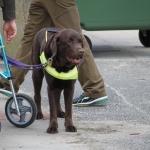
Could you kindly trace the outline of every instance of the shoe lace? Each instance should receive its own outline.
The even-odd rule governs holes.
[[[83,92],[79,97],[74,99],[75,100],[73,101],[78,103],[78,101],[82,100],[84,97],[85,96]]]
[[[81,98],[85,97],[84,93],[82,93],[79,97],[78,99],[83,99]]]

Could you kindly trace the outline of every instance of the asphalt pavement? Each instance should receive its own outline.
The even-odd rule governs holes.
[[[138,30],[133,30],[129,31],[106,31],[84,32],[91,38],[93,45],[93,50],[92,52],[99,70],[104,79],[106,90],[109,100],[105,103],[97,106],[81,107],[73,107],[73,116],[74,124],[77,126],[78,132],[74,133],[66,133],[64,127],[64,120],[59,118],[59,133],[50,135],[45,132],[48,126],[49,112],[46,87],[46,84],[44,80],[42,91],[42,105],[45,117],[45,120],[37,120],[27,128],[17,128],[7,121],[4,111],[6,99],[8,98],[0,94],[0,119],[2,126],[0,134],[0,150],[19,149],[25,150],[28,149],[45,150],[49,149],[60,150],[72,150],[76,149],[89,150],[149,150],[150,148],[150,98],[150,48],[145,48],[140,42],[138,38]],[[22,84],[19,92],[27,94],[33,98],[33,91],[31,75],[32,71],[29,71],[23,84]],[[74,98],[80,95],[83,92],[78,81],[76,83]],[[63,96],[62,94],[61,99],[62,108],[64,108]],[[0,69],[3,68],[3,64],[0,64]]]

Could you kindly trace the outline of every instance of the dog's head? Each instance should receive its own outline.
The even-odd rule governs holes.
[[[49,57],[54,56],[54,60],[58,67],[66,66],[70,67],[71,66],[80,64],[83,58],[84,53],[83,46],[83,42],[82,37],[79,33],[74,30],[70,29],[64,29],[57,33],[56,33],[49,37],[48,41],[46,45],[47,45],[45,49],[45,55],[47,55]]]

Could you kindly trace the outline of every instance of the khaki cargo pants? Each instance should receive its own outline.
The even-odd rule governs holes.
[[[81,34],[82,34],[82,32],[80,26],[80,22],[79,18],[78,9],[75,3],[75,0],[32,0],[29,11],[29,15],[28,18],[27,23],[25,26],[23,38],[22,38],[20,46],[15,59],[26,64],[31,64],[30,56],[32,47],[32,42],[35,35],[40,29],[47,27],[69,28],[73,29],[77,31]],[[85,95],[94,98],[105,96],[106,96],[104,84],[104,82],[98,70],[91,52],[87,42],[86,41],[84,37],[84,51],[85,49],[84,63],[80,66],[79,71],[79,81],[81,85]],[[13,82],[16,92],[18,92],[19,88],[19,86],[23,83],[25,76],[27,73],[27,71],[24,71],[12,66],[11,69],[13,77]],[[7,89],[10,89],[9,85],[7,81],[0,81]]]

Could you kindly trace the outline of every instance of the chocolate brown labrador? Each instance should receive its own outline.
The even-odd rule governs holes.
[[[64,72],[62,73],[67,73],[71,70],[76,66],[80,64],[83,59],[84,52],[83,47],[83,41],[81,35],[74,30],[70,29],[64,29],[48,28],[44,28],[37,33],[33,41],[33,45],[31,59],[33,65],[39,64],[41,63],[40,56],[41,55],[43,51],[44,52],[46,60],[48,60],[46,64],[47,65],[49,65],[54,68],[59,73]],[[65,128],[67,132],[76,132],[77,130],[73,123],[72,116],[72,103],[74,91],[74,86],[76,79],[59,79],[56,77],[49,74],[46,70],[47,69],[43,69],[41,70],[33,71],[32,77],[33,81],[34,89],[34,99],[37,106],[38,111],[37,115],[37,119],[41,119],[44,117],[42,113],[41,104],[41,88],[44,75],[47,83],[48,99],[49,99],[50,111],[50,121],[49,126],[46,132],[49,133],[53,134],[58,132],[58,128],[57,117],[65,118]],[[64,97],[65,111],[64,113],[61,107],[60,100],[61,92],[63,91]]]

